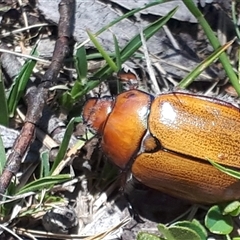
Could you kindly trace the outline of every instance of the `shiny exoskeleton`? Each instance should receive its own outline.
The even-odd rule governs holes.
[[[138,90],[131,90],[118,95],[116,98],[108,97],[89,99],[84,106],[83,117],[88,126],[101,135],[101,147],[106,156],[115,164],[123,170],[129,169],[137,180],[148,186],[174,196],[186,199],[193,202],[208,204],[240,199],[240,181],[215,168],[209,163],[209,159],[225,166],[240,170],[240,109],[227,102],[207,97],[177,92],[162,94],[156,97]]]

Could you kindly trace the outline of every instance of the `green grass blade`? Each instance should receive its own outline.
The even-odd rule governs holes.
[[[172,10],[166,15],[148,26],[143,30],[143,34],[145,38],[146,42],[148,40],[158,31],[169,21],[176,12],[178,8],[179,7],[177,7]],[[121,53],[121,58],[124,63],[129,57],[131,57],[142,45],[141,36],[142,35],[138,34],[130,41],[128,43],[122,50]]]
[[[178,8],[175,8],[171,11],[165,16],[159,19],[153,23],[147,26],[143,31],[146,41],[152,37],[158,30],[164,26],[167,22],[175,13],[177,9]],[[137,34],[134,38],[129,41],[127,45],[123,48],[120,54],[121,54],[121,61],[124,62],[134,54],[142,45],[141,38],[140,34]],[[95,73],[93,77],[99,78],[103,78],[112,73],[112,72],[108,65],[107,65]]]
[[[203,15],[200,11],[195,5],[193,1],[189,0],[183,0],[184,3],[190,11],[198,20],[210,42],[214,49],[216,50],[221,46],[217,38],[206,20],[203,16]],[[223,52],[220,56],[219,58],[224,68],[226,73],[228,76],[230,80],[230,81],[240,97],[240,84],[238,81],[238,79],[234,71],[226,54],[226,53]]]
[[[151,3],[147,4],[143,7],[137,8],[125,14],[113,21],[107,25],[105,26],[94,34],[96,36],[100,35],[102,33],[107,30],[111,27],[124,19],[125,19],[141,11],[154,6],[162,3],[169,2],[169,0],[156,0]],[[76,47],[78,48],[84,45],[87,41],[85,42],[80,44]]]
[[[57,167],[64,157],[67,151],[70,139],[74,129],[74,123],[76,122],[80,122],[81,120],[81,118],[79,117],[77,118],[72,118],[68,124],[66,130],[65,134],[57,155],[54,161],[54,163],[51,169],[50,174],[51,175]]]
[[[41,153],[40,156],[41,161],[40,170],[40,178],[43,178],[49,176],[50,171],[49,156],[49,151],[45,151]]]
[[[63,100],[62,100],[64,105],[67,106],[67,105],[71,106],[74,98],[83,88],[87,81],[87,74],[88,66],[86,54],[86,51],[84,47],[80,47],[82,48],[77,49],[75,57],[75,65],[77,72],[78,75],[74,85],[69,94],[69,92],[65,92],[65,93],[63,96]]]
[[[226,50],[229,46],[233,44],[234,40],[232,40],[214,52],[203,61],[192,71],[178,84],[178,87],[183,88],[187,88],[202,72],[211,64],[220,56],[220,54]]]
[[[112,70],[112,71],[117,72],[118,70],[117,66],[116,65],[112,59],[110,58],[108,54],[103,48],[100,44],[95,36],[88,30],[87,31],[88,35],[91,40],[92,41],[94,45],[106,61],[108,65]]]
[[[8,104],[9,116],[12,117],[13,117],[14,113],[19,101],[23,95],[27,85],[29,79],[32,73],[32,71],[36,63],[36,60],[32,60],[30,59],[26,61],[19,74],[14,80],[14,82],[10,91],[8,98]],[[36,51],[37,45],[33,50],[31,54],[36,56],[38,55],[37,50]]]
[[[0,107],[0,124],[4,126],[8,126],[9,124],[8,108],[7,104],[7,100],[5,92],[4,82],[2,77],[2,73],[1,66],[0,67],[0,104],[1,102]]]
[[[171,11],[165,16],[156,21],[145,28],[143,32],[144,35],[146,40],[147,40],[153,36],[160,29],[175,13],[177,9],[178,8],[175,8]],[[120,53],[121,57],[121,62],[123,63],[137,51],[141,46],[142,45],[141,38],[140,34],[138,34],[131,40],[130,40],[128,44],[124,47]],[[112,73],[112,69],[107,65],[106,65],[98,71],[93,75],[93,78],[100,79],[103,81],[106,77]],[[91,90],[99,85],[100,81],[91,81],[90,79],[82,91],[75,97],[79,97],[85,94],[90,90]]]
[[[1,136],[0,134],[0,175],[1,175],[7,160],[6,159],[6,155],[5,150]]]
[[[227,167],[225,167],[209,159],[207,160],[215,167],[219,170],[235,178],[240,179],[240,172]]]
[[[119,46],[118,41],[115,35],[113,34],[114,41],[115,51],[115,55],[117,68],[118,70],[116,71],[120,71],[122,67],[121,68],[122,63],[121,59],[121,55]]]
[[[240,32],[238,24],[238,19],[235,17],[238,15],[236,9],[236,1],[231,1],[231,2],[232,18],[235,29],[238,39],[239,41],[240,37]]]
[[[85,47],[80,47],[82,48],[77,49],[75,57],[75,66],[77,71],[78,77],[78,79],[83,80],[85,80],[87,77],[87,72],[88,66],[86,52]]]
[[[20,195],[29,192],[41,191],[43,189],[47,189],[54,185],[59,184],[68,180],[71,179],[71,175],[69,174],[59,174],[61,175],[49,176],[44,178],[38,179],[28,184],[27,184],[18,191],[17,195]]]
[[[99,53],[91,53],[87,55],[87,60],[103,60],[103,58],[101,54]],[[108,52],[108,55],[113,58],[115,57],[115,53]]]
[[[74,100],[75,100],[81,97],[86,94],[91,90],[98,86],[101,82],[101,80],[92,80],[88,81],[86,85],[85,85],[83,90],[82,88],[82,91],[78,93],[78,94],[74,96]]]

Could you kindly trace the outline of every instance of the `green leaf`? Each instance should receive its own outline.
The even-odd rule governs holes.
[[[137,240],[160,240],[160,238],[156,235],[143,232],[139,232],[141,233],[138,233],[137,238]]]
[[[50,169],[49,158],[49,151],[45,151],[41,153],[40,156],[41,161],[40,170],[40,178],[46,177],[49,176]]]
[[[14,179],[14,181],[10,182],[9,186],[8,187],[6,192],[6,196],[11,196],[15,195],[18,190],[17,183],[16,181],[18,180]]]
[[[60,147],[57,155],[54,161],[54,163],[51,169],[50,174],[51,175],[60,163],[64,157],[67,151],[70,139],[74,129],[74,123],[76,122],[80,122],[81,120],[81,118],[79,117],[77,118],[72,118],[68,124],[65,132],[63,140]]]
[[[113,34],[115,49],[116,59],[116,63],[118,70],[119,71],[120,71],[122,67],[120,66],[122,65],[121,58],[120,50],[118,42],[116,36]]]
[[[185,227],[194,231],[197,233],[201,240],[206,240],[207,238],[207,232],[205,228],[200,224],[200,222],[195,219],[192,222],[188,221],[181,221],[177,222],[174,224],[172,225],[177,226]]]
[[[166,225],[160,224],[158,226],[159,231],[164,235],[165,239],[170,240],[184,240],[188,239],[195,240],[202,240],[200,236],[199,236],[197,232],[187,227],[180,226],[176,226],[172,225],[169,227],[164,226]]]
[[[227,215],[223,215],[222,211],[219,206],[215,205],[216,206],[211,207],[205,217],[205,225],[209,230],[209,231],[213,233],[222,235],[226,235],[231,233],[233,229],[233,221],[231,216]]]
[[[85,47],[80,47],[82,48],[77,49],[75,57],[75,66],[77,71],[78,77],[78,79],[85,80],[83,79],[87,79],[87,74],[88,66],[86,52]]]
[[[72,88],[73,93],[68,92],[70,91],[65,91],[61,97],[60,100],[61,106],[62,104],[65,108],[66,109],[71,109],[72,105],[73,107],[74,101],[73,96],[71,96],[76,94],[77,97],[78,93],[75,92],[77,92],[76,89],[77,88],[79,87],[76,85],[79,85],[77,80],[74,85],[75,89],[73,90]],[[81,86],[78,88],[80,89],[83,87]]]
[[[77,72],[78,75],[73,87],[72,88],[70,93],[67,91],[62,95],[61,100],[62,105],[67,109],[71,109],[75,101],[74,100],[75,96],[82,90],[84,85],[86,85],[87,81],[87,76],[88,66],[86,52],[84,46],[78,49],[77,50],[74,58],[75,62],[75,65]]]
[[[240,213],[240,202],[238,201],[234,201],[226,205],[224,209],[223,210],[223,214],[225,215],[230,214],[232,216],[238,216]]]
[[[10,92],[8,98],[8,104],[9,116],[12,117],[14,116],[14,113],[19,101],[23,95],[27,85],[29,79],[32,73],[32,71],[36,63],[36,60],[28,59],[23,66],[19,74],[14,80],[14,82],[10,90]],[[36,47],[32,50],[31,55],[33,55],[38,56],[37,49],[36,51],[37,46],[34,46]]]
[[[5,90],[4,83],[2,76],[2,72],[1,67],[0,65],[0,104],[1,102],[0,107],[0,125],[7,126],[8,126],[9,122],[8,109],[7,102],[7,98],[5,94]]]
[[[173,238],[173,239],[178,240],[184,240],[188,239],[195,240],[202,240],[201,238],[198,234],[198,233],[191,229],[190,228],[177,226],[171,226],[173,227],[169,227],[169,232],[172,234]],[[203,239],[205,240],[207,238]]]
[[[5,149],[3,143],[1,135],[0,136],[0,175],[1,175],[5,166],[7,160],[6,157]]]
[[[71,179],[71,175],[69,174],[59,174],[61,175],[49,176],[44,178],[38,179],[28,184],[23,187],[18,191],[17,195],[20,195],[29,192],[41,191],[43,189],[47,189],[53,185],[59,184],[68,180]]]
[[[167,227],[163,224],[158,224],[157,229],[158,227],[159,232],[163,235],[165,239],[169,239],[173,238],[172,234],[169,232],[168,227]]]
[[[104,50],[94,35],[95,34],[92,34],[88,29],[87,31],[88,35],[91,40],[92,41],[94,45],[101,54],[106,61],[108,65],[111,69],[113,71],[117,72],[118,70],[117,66],[116,65],[113,60],[109,57],[108,53]]]
[[[90,80],[90,82],[89,80],[85,86],[84,86],[83,90],[79,92],[74,96],[74,100],[75,100],[81,97],[86,94],[91,90],[98,86],[101,82],[100,80]]]

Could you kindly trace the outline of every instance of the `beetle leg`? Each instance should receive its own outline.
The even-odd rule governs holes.
[[[136,210],[131,203],[130,199],[127,193],[124,193],[124,196],[126,200],[128,209],[129,212],[131,217],[138,223],[144,223],[145,221],[141,218]]]

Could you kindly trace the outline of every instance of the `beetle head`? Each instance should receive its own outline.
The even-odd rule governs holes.
[[[102,98],[94,98],[88,99],[84,105],[83,110],[83,117],[84,123],[86,123],[88,127],[95,132],[101,134],[103,130],[104,126],[109,114],[112,110],[113,105],[114,103],[114,99],[110,97],[104,97]]]

